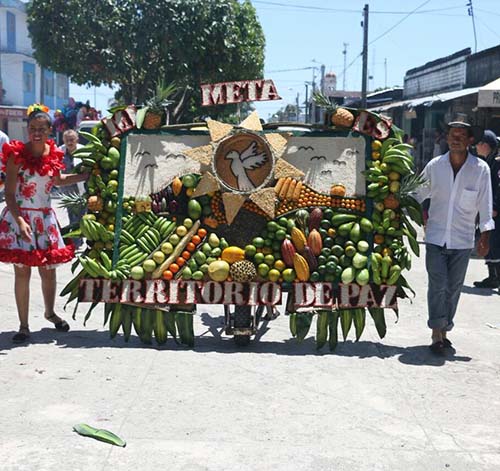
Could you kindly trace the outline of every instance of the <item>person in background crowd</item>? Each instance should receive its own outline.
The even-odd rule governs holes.
[[[6,133],[4,133],[1,129],[0,131],[0,149],[1,149],[4,143],[8,143],[9,142],[9,138]]]
[[[76,127],[78,127],[82,121],[86,118],[88,111],[88,107],[84,104],[83,104],[78,111],[78,112],[76,116]]]
[[[475,281],[474,286],[480,288],[500,288],[500,219],[499,215],[500,205],[500,157],[498,157],[498,140],[496,134],[490,130],[485,130],[483,136],[476,146],[476,151],[479,157],[484,158],[490,169],[493,200],[493,216],[495,223],[495,228],[490,237],[489,245],[490,249],[485,258],[485,260],[488,270],[488,277],[480,281]]]
[[[432,331],[432,341],[430,348],[434,354],[443,355],[445,348],[453,346],[447,336],[454,326],[454,319],[474,241],[477,214],[479,213],[479,226],[481,233],[476,252],[481,256],[485,256],[489,249],[489,236],[494,227],[492,215],[492,196],[489,167],[485,162],[468,151],[468,146],[473,142],[473,131],[471,125],[465,122],[450,122],[447,137],[449,152],[434,158],[427,164],[422,173],[426,183],[418,189],[415,196],[421,202],[430,197],[429,217],[427,222],[425,239],[426,249],[426,267],[428,275],[428,326]]]
[[[0,202],[4,200],[4,195],[5,173],[0,170]],[[9,142],[9,138],[1,129],[0,131],[0,153],[3,145],[4,144]]]
[[[64,144],[59,148],[64,152],[63,162],[65,166],[65,171],[68,173],[72,172],[75,166],[73,155],[76,149],[83,147],[82,145],[78,143],[78,133],[74,130],[66,130],[63,134],[63,140]],[[83,213],[76,213],[72,208],[68,208],[67,211],[70,225],[79,221],[83,215]],[[81,192],[77,184],[63,186],[64,187],[58,191],[67,194],[80,194]],[[74,239],[75,246],[78,250],[82,243],[82,239]]]

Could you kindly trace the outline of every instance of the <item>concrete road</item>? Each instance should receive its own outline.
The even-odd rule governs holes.
[[[80,308],[68,334],[56,333],[44,319],[38,273],[33,273],[31,307],[32,342],[24,346],[12,345],[11,338],[17,327],[12,267],[0,264],[0,404],[0,458],[2,471],[97,470],[101,471],[150,470],[216,471],[253,470],[346,470],[462,471],[500,469],[500,297],[497,291],[471,289],[472,281],[486,275],[482,261],[471,260],[452,338],[457,350],[437,359],[428,353],[429,332],[426,326],[426,275],[421,257],[408,277],[418,296],[411,302],[402,302],[399,323],[389,316],[387,337],[380,341],[370,320],[361,341],[341,343],[335,354],[314,351],[314,328],[302,345],[291,339],[285,315],[266,325],[248,348],[237,350],[231,338],[218,335],[222,326],[222,309],[201,305],[195,322],[196,346],[191,351],[170,341],[162,348],[143,346],[135,336],[127,345],[120,335],[112,341],[102,325],[102,312],[97,310],[83,327],[84,308]],[[127,441],[127,448],[119,448],[76,435],[71,428],[81,422],[116,432]],[[70,279],[69,266],[58,269],[60,288]],[[57,299],[58,312],[62,313],[64,299]],[[71,308],[64,317],[70,320]]]

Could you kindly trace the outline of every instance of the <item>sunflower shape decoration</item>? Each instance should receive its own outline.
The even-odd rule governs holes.
[[[194,148],[184,152],[186,156],[199,162],[202,166],[203,175],[192,196],[197,197],[215,191],[221,191],[227,221],[230,225],[245,202],[249,199],[271,219],[275,217],[276,203],[275,184],[277,179],[285,177],[300,179],[304,176],[303,172],[282,159],[290,135],[278,133],[264,133],[258,114],[253,111],[238,127],[213,120],[207,122],[211,140],[210,144]]]

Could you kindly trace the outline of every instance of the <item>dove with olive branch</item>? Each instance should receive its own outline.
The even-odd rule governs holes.
[[[237,151],[230,151],[224,158],[231,161],[230,168],[237,180],[237,187],[241,190],[251,190],[256,188],[255,186],[249,178],[247,174],[247,170],[253,170],[259,168],[265,164],[267,160],[266,152],[257,153],[257,144],[254,140],[244,151],[240,153]]]

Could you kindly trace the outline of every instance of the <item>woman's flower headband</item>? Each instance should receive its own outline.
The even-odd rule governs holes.
[[[27,114],[28,116],[33,112],[35,111],[47,113],[49,112],[49,108],[45,105],[39,103],[35,103],[35,104],[30,105],[27,110]]]

